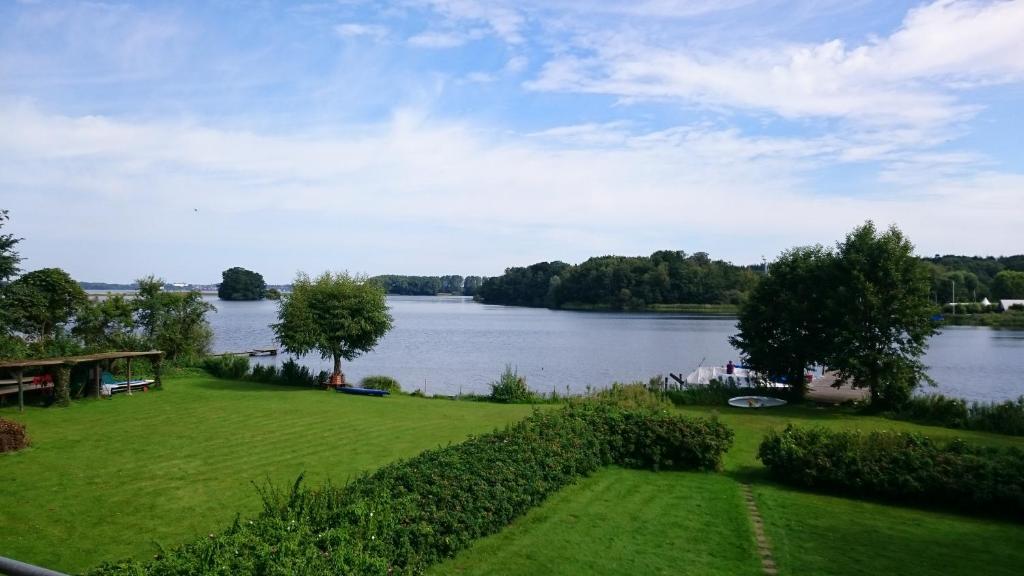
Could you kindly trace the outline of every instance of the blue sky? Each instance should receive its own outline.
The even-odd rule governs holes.
[[[497,274],[507,266],[557,259],[574,262],[599,254],[646,254],[662,248],[704,252],[740,263],[758,262],[794,245],[834,242],[866,218],[903,228],[922,253],[1010,254],[1024,252],[1024,1],[919,3],[846,1],[773,2],[674,0],[575,2],[564,0],[411,0],[392,2],[49,2],[42,0],[0,3],[0,207],[9,209],[28,269],[58,265],[82,280],[127,281],[151,272],[172,281],[214,282],[224,268],[238,265],[260,271],[272,282],[288,282],[297,270],[424,274]]]

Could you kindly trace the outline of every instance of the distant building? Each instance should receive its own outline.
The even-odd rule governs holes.
[[[992,305],[988,298],[987,297],[982,300],[981,305],[987,307]]]
[[[1000,301],[1000,306],[1003,311],[1009,310],[1014,305],[1024,306],[1024,299],[1004,299]]]

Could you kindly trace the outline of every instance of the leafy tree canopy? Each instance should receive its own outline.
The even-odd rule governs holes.
[[[770,274],[759,282],[742,308],[738,324],[738,334],[730,339],[731,344],[744,353],[745,363],[758,372],[776,377],[785,376],[787,381],[802,388],[805,368],[824,358],[828,353],[827,327],[825,315],[834,255],[820,246],[791,249],[772,264]]]
[[[8,309],[12,328],[38,342],[43,342],[53,336],[57,328],[65,324],[74,316],[77,309],[87,301],[86,292],[63,270],[56,268],[45,268],[24,274],[5,287],[5,305]]]
[[[849,234],[833,251],[819,247],[792,249],[771,266],[768,276],[756,287],[740,313],[738,335],[731,340],[755,369],[799,379],[805,366],[815,363],[825,364],[837,372],[841,381],[871,388],[872,402],[881,407],[901,404],[922,381],[930,381],[921,362],[929,337],[936,332],[931,320],[930,283],[928,267],[912,255],[913,245],[894,227],[882,233],[869,221]]]
[[[204,301],[200,292],[196,291],[180,292],[169,292],[163,291],[164,280],[152,276],[138,280],[139,291],[135,301],[135,325],[141,330],[146,345],[164,351],[168,359],[196,358],[209,352],[213,334],[206,318],[207,313],[216,310],[214,306]]]
[[[260,300],[266,298],[267,286],[261,274],[239,267],[233,267],[222,272],[222,282],[218,286],[218,297],[223,300],[241,301]]]
[[[392,328],[393,320],[389,312],[385,293],[380,285],[361,276],[354,277],[347,274],[326,272],[314,279],[303,273],[298,274],[291,293],[283,296],[279,306],[278,316],[279,322],[272,326],[278,340],[287,351],[301,356],[316,351],[325,359],[332,358],[334,362],[334,375],[341,376],[341,359],[352,360],[360,354],[372,350],[380,339]]]
[[[995,277],[992,286],[992,293],[995,299],[1024,299],[1024,272],[1020,272],[1008,270],[1000,271]]]

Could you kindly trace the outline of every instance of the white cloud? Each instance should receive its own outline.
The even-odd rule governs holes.
[[[713,247],[717,255],[747,261],[768,250],[835,239],[864,219],[897,223],[926,251],[987,252],[1024,241],[1018,220],[1024,175],[973,170],[936,174],[934,179],[878,186],[871,196],[816,194],[808,183],[815,170],[842,152],[844,144],[830,139],[748,138],[738,132],[694,125],[642,133],[625,124],[567,126],[530,135],[500,133],[457,122],[436,122],[410,111],[399,111],[385,124],[348,128],[333,136],[256,134],[174,122],[129,122],[100,117],[69,117],[46,114],[26,104],[0,107],[0,190],[16,195],[3,201],[33,226],[44,227],[54,205],[84,221],[130,220],[127,231],[171,246],[184,235],[192,242],[229,247],[255,241],[260,230],[239,231],[240,238],[224,238],[233,223],[273,219],[275,242],[299,250],[310,242],[344,244],[352,226],[374,221],[407,242],[402,259],[416,254],[422,226],[461,230],[488,244],[486,260],[496,267],[523,257],[516,241],[506,238],[510,230],[533,237],[575,239],[572,245],[549,246],[546,257],[628,250],[642,251],[679,245],[678,233],[739,244],[730,251]],[[172,216],[195,208],[220,224],[212,227],[194,226]],[[986,234],[948,236],[965,221],[985,222]],[[915,159],[943,166],[969,164],[972,158],[934,156]],[[336,230],[310,230],[307,221],[323,217],[340,223]],[[139,211],[170,215],[155,221],[130,217]]]
[[[345,23],[335,26],[334,31],[341,37],[346,38],[367,37],[378,40],[387,37],[388,31],[386,27],[378,25],[358,23]]]
[[[419,0],[421,4],[428,6],[455,26],[468,24],[474,27],[479,24],[484,24],[496,35],[510,44],[517,44],[523,41],[522,28],[525,22],[525,18],[515,7],[514,3],[507,4],[499,1],[477,0]]]
[[[1024,2],[975,3],[944,0],[909,11],[898,31],[889,36],[852,47],[837,39],[817,44],[786,44],[773,47],[718,53],[696,51],[685,47],[657,47],[615,36],[585,39],[590,55],[562,55],[546,63],[537,79],[526,85],[536,90],[602,93],[633,99],[679,100],[697,105],[723,106],[771,112],[787,118],[819,117],[845,119],[867,124],[894,126],[941,126],[970,116],[975,108],[961,103],[952,87],[978,82],[1001,82],[1024,78]]]
[[[461,46],[472,40],[480,38],[484,35],[477,30],[473,30],[465,32],[447,31],[430,31],[428,30],[412,36],[408,40],[409,44],[417,47],[441,49],[446,48],[453,48]]]

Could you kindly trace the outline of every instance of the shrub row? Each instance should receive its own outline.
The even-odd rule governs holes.
[[[245,380],[282,385],[306,387],[321,387],[327,384],[328,376],[326,370],[314,375],[306,366],[300,365],[292,359],[285,360],[280,367],[259,364],[251,365],[248,356],[232,355],[206,357],[201,364],[202,368],[215,377],[238,380]]]
[[[986,431],[1019,436],[1024,435],[1024,396],[1000,403],[968,403],[962,399],[952,398],[939,394],[912,397],[895,415],[900,418],[926,424],[956,428]]]
[[[12,452],[26,448],[29,444],[29,439],[24,425],[15,421],[0,419],[0,453]]]
[[[967,511],[992,511],[1024,519],[1024,450],[1013,447],[1003,448],[971,446],[960,440],[941,443],[915,433],[880,431],[865,433],[857,431],[832,431],[821,427],[800,428],[790,425],[782,432],[771,431],[759,446],[759,457],[774,478],[785,483],[857,496],[864,496],[957,508]]]
[[[291,491],[263,490],[264,511],[251,521],[238,521],[226,531],[200,539],[146,563],[131,561],[101,566],[92,575],[283,574],[419,574],[430,565],[456,554],[476,539],[498,531],[556,491],[609,463],[648,468],[715,469],[732,441],[732,431],[716,421],[689,418],[646,410],[626,410],[604,402],[576,402],[556,411],[538,411],[518,424],[447,447],[429,450],[409,460],[394,463],[341,487],[329,485],[314,489],[304,488],[298,480]]]

